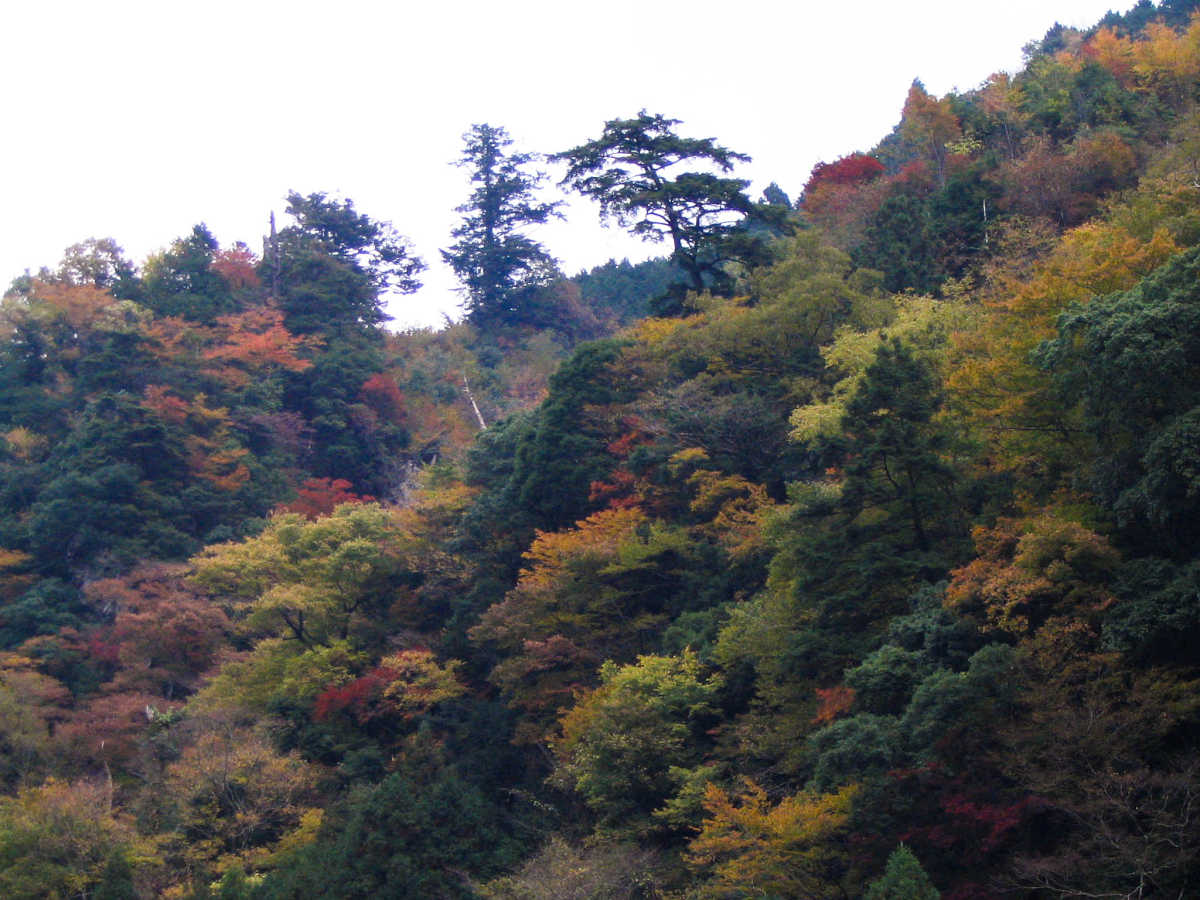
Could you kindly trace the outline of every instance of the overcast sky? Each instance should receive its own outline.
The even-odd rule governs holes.
[[[448,0],[344,2],[41,0],[5,3],[0,15],[0,119],[4,129],[0,165],[0,282],[58,261],[65,246],[88,237],[113,236],[137,263],[204,221],[224,247],[240,239],[259,251],[270,210],[282,212],[287,191],[322,191],[353,200],[361,213],[392,222],[430,266],[422,291],[390,305],[397,326],[436,323],[459,304],[453,277],[439,260],[468,189],[465,172],[448,165],[461,153],[461,135],[475,122],[505,127],[524,151],[556,152],[598,136],[606,120],[648,110],[683,120],[682,134],[711,138],[754,159],[737,173],[752,180],[755,197],[772,180],[795,197],[815,163],[872,146],[894,126],[913,77],[935,94],[978,86],[991,72],[1019,70],[1022,46],[1055,23],[1090,26],[1111,7],[1105,0],[1010,0],[1006,5],[959,0],[835,3],[687,0]],[[598,225],[594,206],[576,199],[567,210],[569,221],[533,232],[571,273],[616,257],[643,258],[660,250]]]

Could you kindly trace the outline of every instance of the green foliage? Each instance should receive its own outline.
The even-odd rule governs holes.
[[[87,405],[69,435],[57,445],[38,472],[41,482],[16,539],[42,562],[46,573],[64,577],[75,568],[106,557],[110,571],[144,557],[179,558],[197,549],[200,537],[240,506],[230,492],[193,480],[185,431],[123,393],[105,393]]]
[[[867,369],[864,380],[848,405],[842,425],[850,446],[842,502],[855,517],[874,509],[889,515],[907,515],[918,550],[931,550],[934,538],[931,531],[939,513],[955,515],[952,487],[955,475],[941,458],[948,448],[948,436],[932,422],[941,398],[932,373],[897,340],[879,345],[875,362]]]
[[[1176,552],[1193,550],[1200,537],[1192,511],[1200,486],[1195,449],[1200,396],[1193,373],[1200,360],[1200,291],[1196,287],[1200,264],[1200,249],[1179,254],[1128,291],[1098,298],[1084,306],[1074,306],[1059,319],[1059,337],[1044,344],[1039,351],[1040,362],[1052,372],[1062,395],[1080,399],[1086,428],[1096,442],[1090,480],[1101,499],[1116,513],[1119,522],[1130,529],[1145,529],[1154,541]]]
[[[813,442],[839,434],[849,401],[858,389],[875,359],[881,343],[897,339],[935,373],[944,369],[951,335],[972,329],[977,321],[977,312],[961,300],[942,300],[912,295],[892,300],[877,300],[865,304],[862,312],[836,330],[831,341],[820,349],[826,368],[826,380],[836,378],[827,394],[820,394],[811,402],[794,410],[791,416],[792,436],[796,441]]]
[[[868,713],[863,713],[831,724],[809,738],[809,748],[816,759],[810,784],[814,789],[824,791],[867,777],[880,775],[904,761],[903,736],[899,721],[895,716],[881,716]]]
[[[898,192],[883,202],[867,230],[866,242],[857,255],[858,264],[884,272],[884,288],[894,292],[909,290],[924,292],[932,290],[937,283],[930,214],[925,200],[908,192]]]
[[[283,290],[282,300],[288,326],[294,333],[370,329],[385,321],[380,292],[411,293],[421,286],[418,277],[425,265],[411,253],[406,241],[386,222],[374,221],[356,210],[352,201],[329,200],[323,192],[304,196],[291,191],[288,196],[288,212],[296,223],[281,230],[269,249],[271,257],[263,262],[272,278],[277,267]]]
[[[555,782],[578,791],[605,827],[644,829],[646,817],[676,793],[685,767],[696,765],[702,757],[702,733],[711,721],[720,680],[713,677],[704,678],[696,655],[686,651],[680,658],[640,656],[636,664],[621,667],[609,662],[601,668],[601,686],[583,697],[562,719],[563,736],[554,745],[560,765],[554,776]]]
[[[583,517],[589,508],[590,484],[606,475],[614,462],[604,449],[610,439],[597,422],[588,416],[589,409],[618,401],[628,395],[628,385],[620,383],[612,369],[625,343],[610,339],[581,345],[550,379],[549,396],[532,416],[513,419],[494,435],[488,433],[479,451],[471,459],[477,482],[490,489],[482,504],[494,521],[513,526],[527,543],[533,528],[555,530]]]
[[[1183,567],[1162,559],[1147,558],[1129,562],[1119,571],[1115,591],[1120,600],[1107,614],[1103,625],[1105,646],[1123,652],[1140,662],[1188,664],[1200,633],[1200,563],[1193,561]]]
[[[924,659],[938,666],[957,670],[965,667],[968,659],[979,646],[980,640],[977,630],[966,620],[956,616],[943,605],[945,584],[935,586],[926,586],[914,593],[910,600],[913,612],[892,619],[888,627],[888,644],[910,651],[919,651]]]
[[[914,759],[923,763],[937,757],[970,763],[970,740],[979,740],[991,718],[1010,712],[1020,686],[1012,648],[1002,644],[990,644],[971,656],[966,672],[958,673],[943,669],[936,670],[921,682],[899,722],[901,732]],[[948,734],[958,737],[957,743],[947,740]]]
[[[538,159],[534,154],[506,152],[512,142],[505,129],[477,123],[463,137],[465,146],[458,166],[470,167],[473,189],[468,202],[455,210],[465,217],[452,234],[457,241],[441,254],[460,280],[467,297],[467,319],[483,327],[522,322],[528,315],[523,308],[533,291],[544,286],[558,273],[554,261],[542,246],[522,233],[528,226],[546,223],[560,203],[539,202],[534,196],[544,177],[523,170]]]
[[[14,789],[18,784],[31,782],[36,774],[44,770],[49,761],[50,745],[50,736],[46,720],[40,716],[27,699],[19,696],[9,682],[20,684],[20,679],[10,676],[5,683],[0,683],[0,780],[8,790]]]
[[[937,897],[923,867],[956,898],[1008,893],[1185,896],[1196,883],[1197,689],[1200,399],[1196,396],[1200,141],[1195,109],[1200,21],[1188,23],[1189,0],[1108,17],[1117,30],[1052,29],[1021,73],[938,99],[914,83],[897,128],[876,150],[819,166],[804,190],[800,233],[777,185],[752,204],[731,169],[745,158],[644,112],[559,157],[571,185],[641,236],[671,242],[671,259],[604,266],[568,282],[526,232],[553,212],[503,130],[480,124],[465,137],[472,191],[446,256],[464,278],[474,323],[394,336],[382,331],[385,299],[415,290],[421,264],[391,228],[324,194],[289,195],[290,224],[267,238],[261,263],[241,244],[223,251],[202,225],[136,270],[111,239],[77,244],[58,267],[20,278],[0,306],[0,776],[0,894],[17,897],[626,897]],[[191,564],[206,597],[140,563],[148,557],[183,557],[218,539]],[[638,320],[616,341],[577,343],[644,316],[654,301],[672,317]]]
[[[79,591],[72,585],[56,577],[51,577],[40,580],[34,585],[3,605],[0,621],[0,646],[12,647],[33,636],[55,634],[63,629],[80,625],[86,611]]]
[[[424,897],[444,899],[477,897],[469,879],[489,877],[514,861],[518,845],[503,823],[501,809],[485,794],[451,771],[424,772],[417,766],[408,765],[386,777],[379,785],[354,792],[323,830],[316,844],[302,851],[296,861],[277,874],[268,877],[256,896],[273,900],[309,898],[391,898]]]
[[[889,856],[885,873],[869,885],[863,900],[940,900],[941,894],[932,884],[916,857],[909,848],[901,844]]]
[[[169,250],[148,260],[144,269],[142,283],[142,302],[157,314],[165,316],[180,316],[193,321],[211,322],[221,315],[236,311],[238,305],[226,280],[212,268],[219,245],[204,223],[195,226],[189,236],[176,240]]]
[[[1020,110],[1037,126],[1056,140],[1065,140],[1085,129],[1109,125],[1135,125],[1143,117],[1143,105],[1136,96],[1121,86],[1110,72],[1095,63],[1086,62],[1081,66],[1075,66],[1050,56],[1043,56],[1032,60],[1026,69],[1016,80],[1021,99]]]
[[[671,129],[680,121],[642,111],[636,118],[608,120],[601,137],[552,158],[568,163],[564,183],[600,203],[602,216],[613,216],[636,234],[653,241],[671,240],[671,260],[688,276],[688,287],[697,292],[726,289],[730,281],[723,264],[730,261],[755,262],[761,255],[761,240],[748,239],[738,226],[755,209],[744,191],[749,182],[710,173],[709,168],[727,174],[736,162],[745,162],[750,158],[720,146],[712,139],[682,138]],[[699,170],[679,171],[679,166],[697,166]]]
[[[927,672],[928,664],[923,653],[906,650],[893,644],[887,644],[866,658],[859,666],[845,671],[845,683],[855,691],[855,702],[863,711],[879,714],[896,714],[906,705],[916,686]]]
[[[832,460],[844,460],[845,473],[841,481],[796,486],[794,501],[779,520],[769,586],[805,612],[801,626],[787,638],[786,658],[793,670],[814,677],[860,662],[889,618],[904,611],[903,600],[922,582],[943,578],[950,562],[959,554],[966,531],[957,471],[947,460],[953,446],[946,425],[936,417],[941,393],[931,367],[897,340],[878,342],[875,356],[852,393],[841,418],[841,437],[830,445]]]
[[[247,627],[255,634],[284,637],[296,642],[299,650],[309,650],[349,640],[358,645],[375,646],[395,591],[413,577],[400,556],[398,529],[394,515],[377,504],[342,504],[330,516],[311,521],[298,514],[277,515],[260,535],[240,543],[221,544],[208,548],[193,560],[196,583],[211,592],[235,599],[245,606]]]
[[[650,314],[652,301],[669,293],[672,286],[681,280],[682,272],[666,258],[656,258],[634,264],[625,259],[619,263],[614,260],[575,275],[571,280],[579,286],[583,301],[603,319],[613,319],[619,324],[627,324]]]
[[[0,893],[15,900],[91,896],[93,891],[128,897],[133,893],[129,873],[130,858],[144,858],[145,846],[141,846],[128,822],[114,816],[106,807],[106,789],[97,785],[48,782],[41,787],[23,789],[15,796],[0,799]]]
[[[511,704],[527,711],[521,731],[529,738],[541,739],[539,731],[577,688],[592,684],[600,661],[631,662],[639,651],[656,647],[665,626],[691,607],[716,606],[728,590],[723,558],[709,543],[692,541],[684,530],[651,522],[638,509],[607,509],[579,522],[572,530],[539,534],[525,556],[527,565],[513,590],[500,602],[492,605],[469,634],[477,642],[497,645],[503,656],[492,672],[491,680],[503,688]]]

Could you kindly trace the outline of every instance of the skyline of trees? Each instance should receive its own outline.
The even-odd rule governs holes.
[[[1194,176],[1200,88],[1198,17],[1180,28],[1062,34],[1011,81],[937,99],[914,90],[897,130],[874,147],[817,167],[786,227],[755,230],[768,254],[673,308],[661,302],[687,273],[672,265],[606,267],[538,287],[517,320],[448,323],[443,329],[388,333],[380,305],[385,285],[419,279],[419,260],[390,226],[327,194],[300,195],[262,258],[197,226],[137,268],[108,240],[75,245],[57,268],[21,280],[0,304],[0,879],[4,896],[220,898],[398,897],[728,900],[758,895],[1046,900],[1073,895],[1188,897],[1200,878],[1200,663],[1200,537],[1193,523],[1200,344],[1200,189]],[[901,245],[913,248],[907,268],[872,267]],[[939,159],[929,143],[930,119],[953,138]]]

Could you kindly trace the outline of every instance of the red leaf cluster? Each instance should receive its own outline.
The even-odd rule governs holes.
[[[348,503],[372,502],[375,498],[370,495],[360,495],[351,491],[352,483],[346,479],[312,478],[306,480],[299,489],[297,498],[289,503],[278,506],[276,511],[283,512],[298,513],[311,520],[331,514],[337,506]]]
[[[828,183],[842,185],[863,183],[874,180],[884,173],[885,168],[877,159],[860,153],[855,153],[839,159],[831,163],[821,162],[814,167],[809,179],[804,188],[804,193],[809,195],[819,184]]]
[[[322,692],[315,701],[313,716],[316,721],[323,722],[337,714],[345,712],[352,714],[360,724],[375,716],[372,707],[381,695],[384,689],[395,677],[395,673],[379,666],[364,675],[345,684],[329,688]]]

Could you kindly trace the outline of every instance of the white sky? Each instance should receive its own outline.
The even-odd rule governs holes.
[[[755,159],[736,173],[752,180],[755,197],[773,179],[795,198],[815,163],[872,146],[893,127],[914,76],[934,94],[976,86],[994,71],[1020,69],[1021,47],[1054,24],[1093,25],[1113,4],[1105,0],[1010,0],[1005,4],[936,0],[841,3],[687,0],[495,0],[359,2],[118,0],[9,0],[0,11],[0,203],[0,287],[27,268],[56,264],[66,246],[88,237],[114,237],[136,263],[204,221],[224,247],[240,239],[259,251],[269,212],[282,213],[288,189],[347,197],[368,217],[391,221],[429,265],[423,290],[390,305],[397,326],[434,323],[458,307],[454,278],[439,260],[468,189],[465,172],[448,164],[461,154],[463,132],[479,121],[507,128],[520,150],[556,152],[598,136],[607,119],[632,116],[642,108],[683,120],[681,134],[712,138]],[[662,250],[598,225],[594,206],[575,199],[566,222],[533,232],[571,273],[616,257],[644,258]]]

